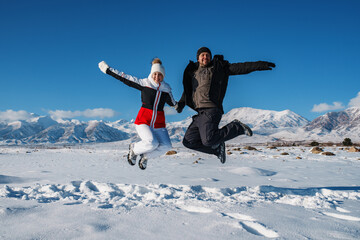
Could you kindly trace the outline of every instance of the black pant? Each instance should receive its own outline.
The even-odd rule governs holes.
[[[215,154],[216,156],[217,151],[212,147],[243,134],[244,134],[244,129],[240,124],[236,122],[232,122],[219,129],[219,125],[222,115],[221,109],[216,108],[210,108],[206,109],[199,109],[197,115],[193,116],[193,120],[186,132],[183,141],[183,145],[188,148],[198,151],[210,154]]]

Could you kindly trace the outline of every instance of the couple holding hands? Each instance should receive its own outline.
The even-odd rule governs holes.
[[[224,59],[222,55],[215,55],[213,58],[210,49],[203,47],[197,50],[196,62],[190,61],[184,71],[183,78],[183,93],[178,103],[173,97],[169,84],[164,81],[165,75],[165,70],[160,59],[156,58],[152,61],[152,65],[150,73],[147,78],[140,79],[110,67],[103,61],[98,64],[101,71],[119,80],[125,84],[141,91],[141,99],[142,105],[135,120],[134,124],[141,141],[129,144],[128,163],[135,166],[137,157],[140,157],[138,164],[141,170],[145,170],[147,165],[147,160],[157,157],[165,153],[172,148],[171,142],[165,124],[165,115],[163,110],[165,103],[175,108],[179,114],[186,105],[194,110],[198,113],[192,117],[192,121],[185,134],[183,140],[183,145],[188,148],[205,153],[214,155],[218,157],[221,163],[225,163],[226,157],[225,141],[232,139],[240,135],[252,136],[252,131],[248,126],[236,119],[219,129],[219,123],[224,112],[222,104],[227,88],[229,76],[236,75],[247,74],[254,71],[271,70],[275,67],[274,63],[264,61],[235,63],[230,63]]]

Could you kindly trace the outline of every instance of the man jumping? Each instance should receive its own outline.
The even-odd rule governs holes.
[[[236,75],[247,74],[254,71],[271,70],[275,67],[274,63],[264,61],[235,63],[230,63],[224,59],[222,55],[215,55],[213,59],[210,49],[202,46],[197,52],[197,62],[190,61],[185,70],[183,76],[183,83],[184,91],[181,98],[176,106],[176,110],[180,113],[186,105],[196,111],[197,115],[193,116],[192,122],[189,126],[184,136],[183,145],[188,148],[208,154],[214,154],[220,159],[221,163],[225,163],[226,157],[225,142],[238,136],[244,134],[248,136],[252,136],[252,132],[250,128],[238,120],[234,120],[230,123],[219,129],[219,123],[224,112],[222,104],[227,88],[229,76]]]

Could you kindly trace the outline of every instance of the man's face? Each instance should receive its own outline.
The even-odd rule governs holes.
[[[198,61],[200,65],[201,66],[203,67],[208,65],[209,64],[211,60],[210,53],[206,52],[204,52],[200,54],[198,60]]]

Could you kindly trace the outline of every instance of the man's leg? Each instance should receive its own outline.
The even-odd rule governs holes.
[[[184,136],[183,143],[184,146],[191,149],[209,154],[215,154],[216,152],[215,150],[210,147],[207,147],[203,145],[200,135],[199,128],[197,125],[198,123],[198,119],[199,115],[195,115],[192,122],[189,126]]]
[[[212,147],[234,138],[245,133],[244,128],[239,121],[233,121],[220,129],[218,128],[222,115],[221,110],[214,108],[209,109],[205,109],[199,112],[199,116],[197,120],[201,139],[203,145],[208,147]]]
[[[191,149],[210,154],[218,155],[218,149],[215,148],[224,142],[236,137],[245,133],[244,128],[238,121],[234,121],[226,125],[220,129],[218,128],[222,115],[221,110],[216,108],[211,108],[209,109],[204,109],[199,111],[198,115],[194,116],[192,122],[188,128],[185,134],[183,142],[184,146]]]

